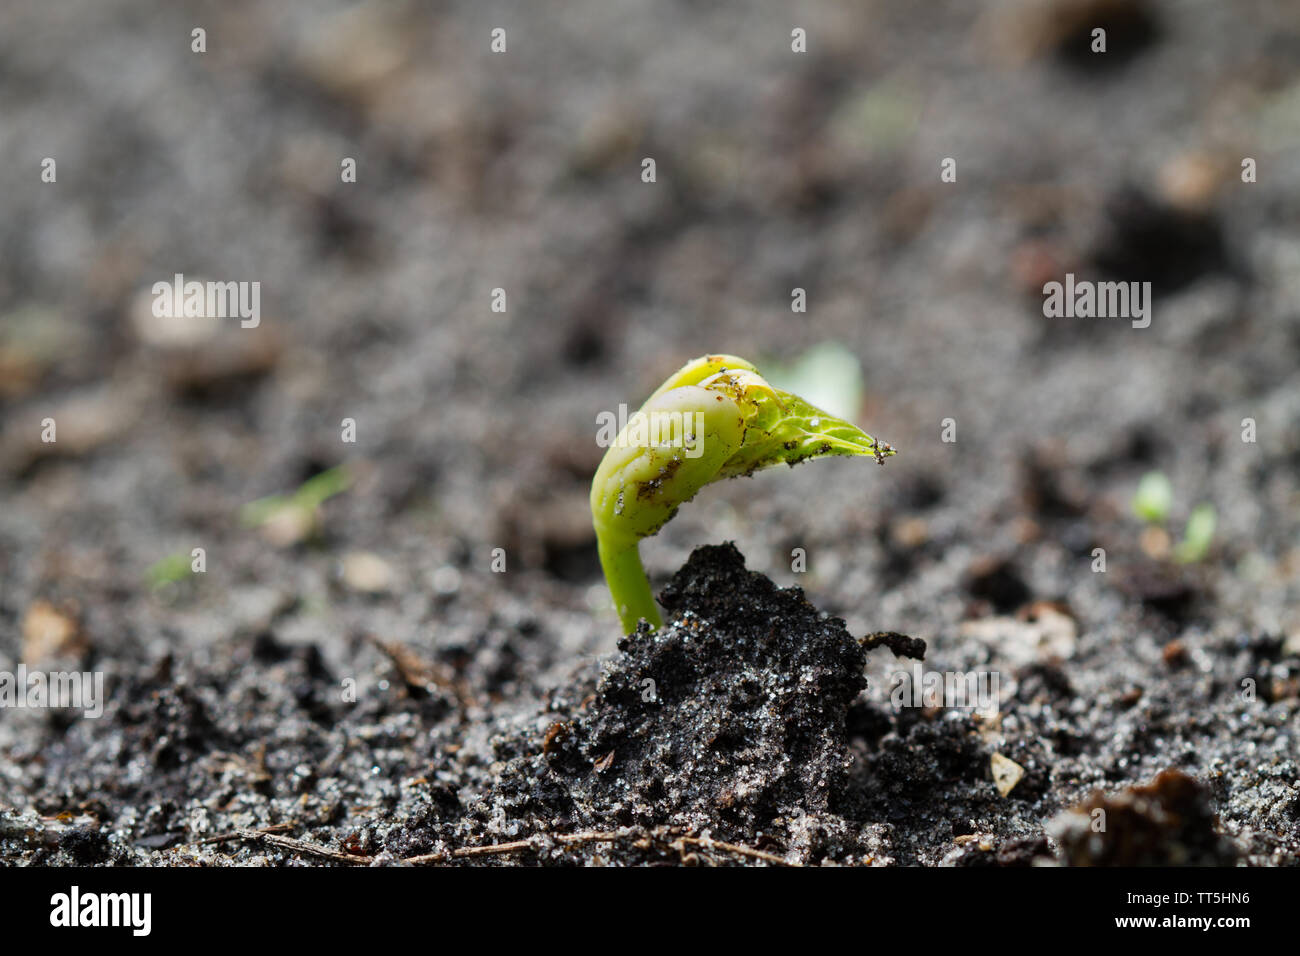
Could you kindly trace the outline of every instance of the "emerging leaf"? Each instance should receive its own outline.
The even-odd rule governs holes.
[[[625,631],[633,630],[642,618],[655,628],[661,621],[637,552],[638,539],[653,535],[706,484],[784,463],[793,465],[806,460],[833,455],[874,457],[879,464],[895,449],[793,394],[775,389],[747,361],[731,355],[707,355],[688,363],[655,391],[609,447],[593,479],[590,502],[602,566]]]

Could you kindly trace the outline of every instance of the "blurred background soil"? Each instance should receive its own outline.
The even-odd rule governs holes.
[[[762,862],[764,858],[679,842],[724,834],[789,863],[1300,862],[1300,8],[1285,0],[1055,0],[811,2],[325,3],[6,0],[0,17],[0,670],[81,668],[105,673],[105,716],[0,710],[0,862],[151,864],[328,862],[335,857],[230,834],[260,828],[366,863],[553,834],[543,847],[476,858],[496,862]],[[843,771],[734,816],[677,795],[626,821],[589,782],[605,755],[580,749],[548,769],[562,727],[593,700],[591,748],[619,717],[618,675],[641,665],[621,651],[586,507],[598,412],[638,403],[685,360],[716,350],[783,367],[831,342],[862,365],[854,420],[901,451],[886,464],[835,459],[709,487],[641,551],[657,587],[701,544],[734,541],[749,569],[794,587],[855,637],[895,630],[927,642],[926,669],[1000,673],[1001,716],[890,705],[890,675],[911,664],[878,649],[866,657],[867,689],[812,727]],[[1065,275],[1153,282],[1153,321],[1042,317],[1042,285]],[[149,288],[179,273],[188,279],[261,282],[261,322],[156,319]],[[1133,823],[1099,851],[1062,812],[1099,790]],[[1173,488],[1164,524],[1135,517],[1133,494],[1150,471]],[[1215,513],[1214,539],[1188,562],[1171,559],[1198,504]],[[767,725],[763,746],[726,745],[735,766],[780,762]],[[554,842],[555,833],[649,827],[611,842]],[[1088,52],[1092,27],[1107,29],[1108,53]],[[719,661],[728,629],[702,630]],[[790,52],[793,28],[806,29],[808,53]],[[507,52],[489,52],[493,28],[506,29]],[[956,183],[939,181],[943,158],[956,158]],[[791,604],[781,626],[813,628]],[[189,573],[191,549],[205,549],[205,573]],[[1242,158],[1257,161],[1258,182],[1242,183]],[[356,159],[356,183],[339,181],[343,158]],[[641,182],[642,158],[656,159],[657,182]],[[40,181],[43,158],[57,160],[57,182]],[[57,421],[57,443],[40,442],[43,419]]]

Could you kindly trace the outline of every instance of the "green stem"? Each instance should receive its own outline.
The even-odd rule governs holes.
[[[625,633],[630,633],[635,630],[640,619],[645,618],[654,629],[662,626],[662,621],[640,558],[637,544],[633,543],[630,547],[614,548],[598,538],[598,552],[615,607],[618,613]]]

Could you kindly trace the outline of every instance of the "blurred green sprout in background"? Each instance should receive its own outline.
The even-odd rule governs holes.
[[[810,404],[844,419],[851,419],[859,415],[865,394],[865,386],[862,366],[857,356],[838,342],[829,341],[812,346],[790,364],[766,363],[768,381],[776,388],[801,396]]]
[[[319,508],[327,500],[347,490],[352,484],[353,476],[345,464],[315,474],[291,494],[268,496],[249,503],[241,509],[240,519],[243,526],[261,529],[274,544],[289,545],[310,537],[319,531]]]
[[[1171,480],[1162,472],[1154,471],[1142,476],[1132,502],[1132,508],[1135,515],[1148,524],[1161,527],[1167,524],[1173,505],[1174,494]],[[1199,562],[1207,556],[1213,540],[1217,522],[1217,514],[1213,504],[1201,503],[1192,509],[1185,526],[1182,540],[1173,548],[1172,556],[1176,562],[1184,564]]]
[[[163,558],[152,565],[145,571],[145,579],[154,591],[163,588],[170,584],[175,584],[189,577],[192,573],[192,559],[188,553],[178,552]]]

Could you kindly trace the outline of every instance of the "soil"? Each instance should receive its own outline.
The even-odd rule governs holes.
[[[1163,863],[1297,865],[1300,852],[1300,14],[1293,4],[1091,0],[711,6],[577,0],[552,10],[488,2],[323,4],[9,0],[0,12],[0,152],[0,672],[82,670],[104,675],[104,713],[0,708],[0,862],[11,865],[719,864],[988,865]],[[709,486],[641,550],[666,613],[664,628],[620,637],[597,558],[587,501],[600,412],[637,404],[683,362],[707,352],[739,353],[764,370],[829,341],[860,359],[864,397],[853,421],[899,450],[887,463],[835,458]],[[151,287],[180,273],[193,280],[261,282],[261,322],[156,318]],[[1078,278],[1152,282],[1151,322],[1043,315],[1043,284]],[[997,678],[994,711],[896,695],[912,670]],[[1158,470],[1174,489],[1164,523],[1143,522],[1130,506],[1141,477]],[[1187,518],[1204,503],[1217,518],[1209,548],[1176,561]],[[1094,24],[1107,29],[1108,53],[1089,51]],[[791,52],[793,28],[807,30],[808,53]]]

